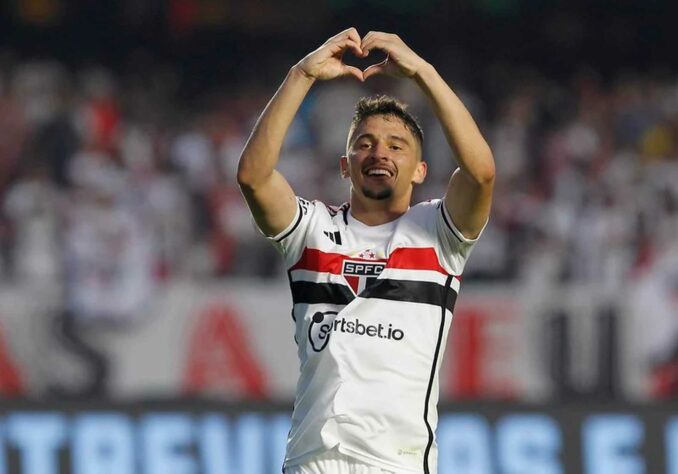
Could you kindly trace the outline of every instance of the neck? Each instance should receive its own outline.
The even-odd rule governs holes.
[[[355,219],[369,226],[381,225],[392,221],[402,216],[410,208],[410,196],[404,196],[399,199],[394,198],[383,200],[376,200],[357,195],[352,189],[350,198],[351,214]]]

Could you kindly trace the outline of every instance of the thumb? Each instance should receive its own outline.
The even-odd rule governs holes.
[[[385,73],[385,69],[387,61],[386,60],[380,63],[372,65],[367,68],[362,72],[363,78],[365,80],[374,75],[381,74]]]
[[[362,70],[353,66],[344,65],[343,71],[343,75],[351,75],[353,76],[362,82],[364,81],[364,74]]]

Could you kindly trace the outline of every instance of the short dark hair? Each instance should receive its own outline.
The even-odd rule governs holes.
[[[423,131],[417,120],[411,113],[407,111],[407,105],[390,96],[384,95],[376,95],[378,96],[365,97],[361,98],[356,104],[355,110],[349,130],[348,143],[351,143],[354,131],[363,121],[369,117],[377,115],[383,115],[397,117],[403,122],[405,126],[414,136],[422,148],[424,137]]]

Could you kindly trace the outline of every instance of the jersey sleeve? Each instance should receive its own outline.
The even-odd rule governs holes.
[[[288,227],[278,234],[271,237],[267,237],[282,256],[286,266],[288,268],[298,261],[306,245],[307,238],[314,221],[317,219],[317,203],[309,201],[303,198],[297,196],[297,210],[294,218]]]
[[[443,200],[442,199],[431,202],[435,204],[435,230],[439,248],[438,254],[442,264],[452,273],[456,275],[461,275],[470,254],[482,233],[475,239],[467,239],[455,225],[447,210]]]

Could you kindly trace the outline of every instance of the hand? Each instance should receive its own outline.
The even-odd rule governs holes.
[[[362,57],[363,53],[360,45],[361,39],[355,28],[349,28],[327,40],[323,45],[303,58],[296,66],[307,77],[320,80],[328,80],[343,76],[351,75],[357,78],[358,80],[363,81],[363,71],[355,67],[347,65],[343,62],[343,56],[346,50],[351,49],[356,56]]]
[[[380,32],[370,31],[363,39],[361,43],[362,53],[361,57],[367,57],[370,51],[374,49],[380,50],[387,54],[386,59],[380,63],[370,66],[363,71],[363,81],[374,74],[384,74],[396,77],[412,77],[418,73],[427,63],[404,43],[400,37],[394,34]]]

